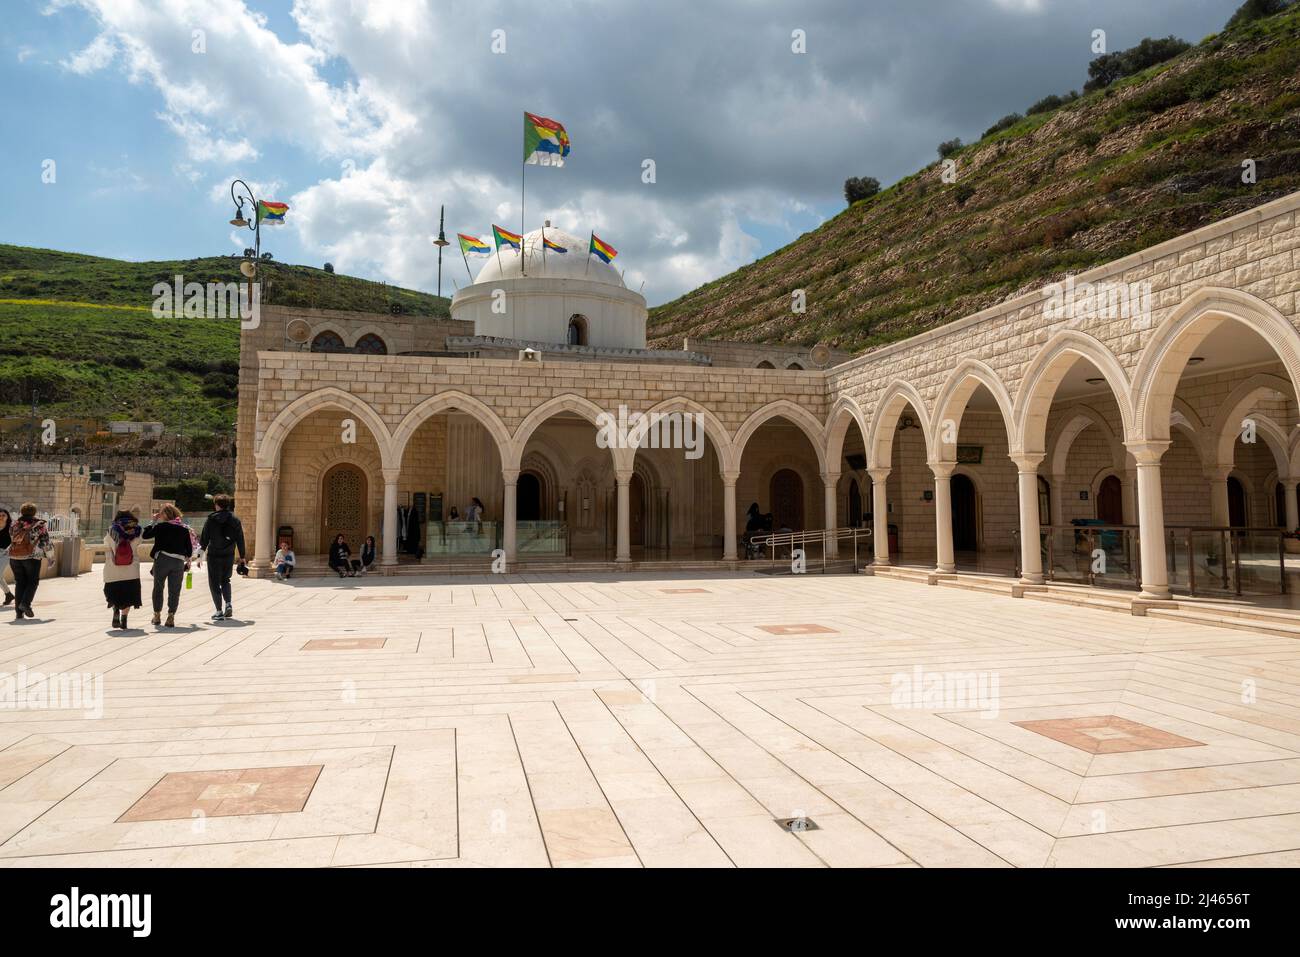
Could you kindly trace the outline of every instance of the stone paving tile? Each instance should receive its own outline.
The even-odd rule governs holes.
[[[658,574],[236,583],[239,620],[215,624],[188,594],[176,629],[104,630],[97,574],[47,582],[49,618],[0,626],[0,667],[26,706],[0,709],[0,866],[596,866],[1293,866],[1300,857],[1300,646],[1292,639],[877,578],[667,572]],[[788,833],[777,820],[810,817],[818,828]]]

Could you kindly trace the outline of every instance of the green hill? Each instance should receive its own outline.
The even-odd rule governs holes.
[[[958,164],[955,183],[943,182],[941,160],[850,208],[777,252],[650,311],[650,335],[655,346],[679,345],[683,336],[810,345],[820,340],[854,351],[903,338],[964,316],[1060,277],[1114,259],[1300,189],[1300,7],[1299,3],[1271,16],[1235,24],[1173,58],[1076,97],[1051,97],[994,125],[980,140],[949,153]],[[806,314],[792,314],[791,297],[795,289],[806,290]],[[1257,183],[1242,183],[1243,160],[1254,160]],[[1247,6],[1276,8],[1277,0],[1252,0]]]
[[[32,390],[38,391],[41,416],[162,421],[191,433],[232,431],[235,417],[239,327],[234,320],[154,318],[152,287],[180,275],[188,282],[230,282],[239,279],[237,256],[137,263],[57,251],[0,245],[0,416],[28,415]],[[264,303],[329,309],[388,312],[395,303],[412,315],[448,316],[449,301],[429,294],[307,267],[264,261],[259,264]]]

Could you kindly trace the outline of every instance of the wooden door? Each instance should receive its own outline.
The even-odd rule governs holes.
[[[776,472],[771,478],[769,492],[775,530],[787,527],[794,531],[804,531],[804,492],[802,480],[796,471],[789,469],[783,469]]]
[[[1111,475],[1102,480],[1098,490],[1096,502],[1096,518],[1106,524],[1115,525],[1123,524],[1122,486],[1118,477]]]
[[[371,533],[368,529],[368,484],[364,472],[352,464],[339,464],[328,470],[322,480],[321,495],[321,524],[318,548],[320,553],[327,554],[331,543],[337,534],[345,535],[355,557],[359,557],[360,549],[366,536]]]

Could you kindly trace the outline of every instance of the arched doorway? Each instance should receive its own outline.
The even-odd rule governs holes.
[[[1275,500],[1274,504],[1275,516],[1275,525],[1280,528],[1284,528],[1286,524],[1286,494],[1284,485],[1281,483],[1275,483]]]
[[[629,498],[630,546],[645,546],[646,520],[646,492],[644,480],[639,473],[633,473],[629,487]]]
[[[1227,480],[1228,486],[1229,523],[1230,527],[1246,527],[1248,523],[1247,496],[1243,484],[1234,476],[1229,476]]]
[[[1040,525],[1053,525],[1053,517],[1051,507],[1051,487],[1047,479],[1040,475],[1038,479],[1038,497],[1039,519]]]
[[[340,533],[345,535],[354,553],[359,553],[361,544],[368,533],[368,483],[364,472],[354,464],[339,464],[329,469],[322,478],[320,498],[321,504],[321,519],[318,549],[320,553],[327,553],[331,542]]]
[[[1096,518],[1106,524],[1115,525],[1123,524],[1122,487],[1120,480],[1114,475],[1108,475],[1102,481],[1098,489],[1096,503]]]
[[[771,509],[775,529],[788,528],[795,531],[804,531],[804,493],[802,480],[798,473],[791,469],[780,469],[772,476],[769,486]]]
[[[848,527],[853,528],[859,528],[862,524],[862,498],[860,489],[857,481],[853,478],[850,482],[848,493]]]
[[[975,485],[969,477],[960,473],[952,474],[950,483],[952,514],[953,547],[955,551],[976,551],[978,546],[977,499]]]
[[[518,478],[516,486],[516,517],[518,521],[541,521],[543,514],[544,489],[542,479],[537,474],[530,472],[521,472]]]

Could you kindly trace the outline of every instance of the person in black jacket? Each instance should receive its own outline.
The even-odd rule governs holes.
[[[355,577],[357,567],[360,563],[351,559],[351,550],[344,535],[340,533],[335,538],[330,547],[328,562],[330,568],[336,571],[340,578],[347,577]]]
[[[374,536],[367,536],[361,550],[361,557],[359,570],[363,573],[369,572],[374,564],[376,559],[376,541]]]
[[[159,627],[165,587],[167,594],[168,615],[164,627],[174,627],[184,575],[190,568],[190,560],[197,548],[197,540],[192,530],[183,520],[183,514],[175,505],[166,504],[154,515],[154,523],[144,529],[142,538],[154,542],[151,552],[153,560],[152,573],[154,581],[152,594],[153,614],[152,623]]]
[[[214,496],[215,511],[208,516],[200,536],[201,560],[206,559],[208,564],[208,583],[217,612],[211,617],[214,622],[233,618],[231,587],[231,576],[237,555],[240,568],[246,568],[245,539],[240,521],[230,510],[230,497],[224,494]]]

